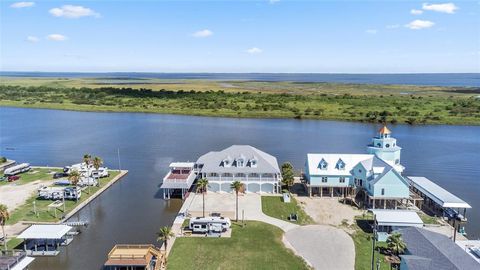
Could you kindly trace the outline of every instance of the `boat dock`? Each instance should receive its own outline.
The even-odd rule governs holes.
[[[159,188],[163,190],[163,199],[170,199],[172,195],[175,191],[180,191],[182,200],[185,199],[187,193],[190,189],[197,177],[197,174],[195,170],[195,163],[191,162],[174,162],[169,165],[170,170],[164,178],[161,187]]]

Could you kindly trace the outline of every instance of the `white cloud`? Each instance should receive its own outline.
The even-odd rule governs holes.
[[[365,31],[367,34],[377,34],[378,30],[376,29],[369,29]]]
[[[201,38],[205,38],[213,35],[213,32],[212,31],[208,29],[203,29],[205,30],[200,30],[192,34],[193,37]]]
[[[49,10],[49,13],[56,17],[62,17],[74,19],[89,16],[100,17],[100,14],[89,8],[88,8],[81,6],[65,5],[60,8],[54,8]]]
[[[274,4],[278,2],[280,2],[280,0],[269,0],[270,5],[271,4]]]
[[[35,36],[28,36],[26,39],[28,42],[35,43],[39,41],[39,38]]]
[[[36,4],[33,2],[18,2],[11,4],[10,7],[15,8],[23,8],[32,7]]]
[[[435,23],[430,21],[424,20],[415,20],[411,22],[410,23],[405,25],[405,27],[415,30],[418,30],[433,27]]]
[[[424,3],[422,6],[423,9],[426,10],[438,12],[451,14],[455,13],[456,10],[459,9],[454,3],[433,4],[432,4]]]
[[[423,10],[413,9],[409,12],[413,15],[419,15],[423,14]]]
[[[47,39],[53,41],[63,41],[67,40],[67,37],[63,35],[59,34],[51,34],[47,36]]]
[[[255,47],[253,47],[245,51],[248,53],[251,54],[258,54],[263,52],[263,50],[259,48]]]

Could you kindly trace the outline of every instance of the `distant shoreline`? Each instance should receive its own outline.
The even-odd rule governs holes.
[[[439,86],[462,87],[480,87],[480,73],[254,73],[224,73],[192,72],[177,73],[163,72],[40,72],[30,71],[26,72],[8,71],[0,71],[0,78],[30,78],[34,77],[43,78],[61,78],[65,79],[80,78],[107,78],[114,79],[117,77],[123,79],[159,79],[182,80],[245,81],[284,82],[309,83],[335,83],[358,84],[375,84],[379,85],[386,84],[394,85]]]

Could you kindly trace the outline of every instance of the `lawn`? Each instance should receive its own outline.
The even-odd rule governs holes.
[[[11,214],[10,218],[7,222],[7,224],[14,224],[20,221],[50,222],[58,221],[65,215],[82,202],[86,200],[104,186],[112,179],[120,173],[117,171],[110,171],[110,176],[105,178],[99,178],[99,187],[90,187],[90,194],[88,188],[82,191],[82,195],[80,200],[78,202],[69,200],[65,200],[65,213],[63,213],[63,207],[57,210],[57,217],[56,217],[53,209],[49,211],[47,206],[52,203],[52,200],[42,200],[38,199],[36,194],[27,200],[25,204],[14,210]],[[35,202],[38,216],[35,215],[33,207],[33,202]]]
[[[417,213],[425,224],[440,224],[439,219],[438,217],[431,216],[426,214],[423,212],[417,212]]]
[[[370,229],[368,225],[368,216],[366,220],[361,216],[356,217],[357,224],[353,225],[352,228],[356,231],[351,234],[355,245],[355,270],[371,270],[372,244],[372,240],[373,234]],[[376,250],[375,253],[375,263],[378,257],[380,260],[380,270],[389,270],[390,268],[389,263],[385,262],[385,256]],[[376,245],[378,247],[385,247],[387,243],[377,242]]]
[[[232,226],[232,238],[181,237],[177,238],[168,259],[167,267],[171,270],[180,269],[226,269],[309,269],[303,260],[295,255],[283,245],[281,238],[283,233],[280,229],[271,225],[255,221],[247,221],[245,228],[235,222]]]
[[[279,219],[283,220],[288,221],[287,217],[292,213],[297,213],[298,221],[296,222],[291,221],[292,223],[304,225],[307,224],[312,224],[314,223],[311,217],[306,214],[301,207],[293,197],[291,197],[291,203],[284,203],[282,196],[262,196],[262,211],[267,215]]]
[[[60,172],[64,171],[62,169],[42,168],[32,168],[30,171],[23,173],[17,175],[20,176],[20,179],[12,183],[13,182],[2,181],[0,182],[0,186],[10,184],[22,185],[31,182],[38,180],[52,180],[53,178],[53,173]]]

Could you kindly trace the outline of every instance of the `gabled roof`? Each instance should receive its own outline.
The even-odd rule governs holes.
[[[398,231],[402,234],[402,238],[406,244],[408,253],[410,255],[429,259],[433,262],[429,268],[422,268],[429,270],[465,270],[478,269],[480,268],[480,264],[477,262],[461,248],[450,239],[447,236],[421,228],[414,227],[410,227]],[[407,259],[405,263],[409,263],[409,259],[415,259],[411,257]],[[409,268],[410,269],[418,269],[416,268]]]
[[[309,171],[309,175],[351,175],[351,171],[357,164],[361,162],[369,159],[373,159],[374,155],[368,154],[325,154],[321,153],[315,154],[311,153],[307,155],[307,164]],[[335,166],[340,159],[345,163],[345,169],[339,169]],[[318,165],[323,160],[329,164],[327,169],[320,169]]]
[[[232,173],[240,173],[244,172],[255,173],[280,173],[280,171],[276,157],[275,157],[249,145],[233,145],[221,151],[212,151],[203,155],[197,160],[197,164],[203,164],[201,171],[204,172],[216,172],[221,173],[225,172]],[[236,158],[244,156],[245,161],[256,159],[257,163],[255,167],[246,166],[242,167],[231,166],[227,167],[221,166],[223,160],[230,156],[234,161]]]
[[[443,207],[462,208],[471,208],[471,206],[467,203],[451,193],[444,189],[425,177],[420,177],[408,176],[407,178],[410,180],[412,185],[433,200],[438,204]]]

